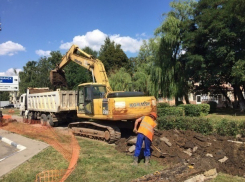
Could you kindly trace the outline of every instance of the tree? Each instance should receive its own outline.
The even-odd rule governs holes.
[[[132,81],[133,79],[133,85],[136,90],[141,91],[148,95],[153,95],[158,96],[158,87],[153,87],[152,77],[151,75],[152,69],[157,59],[160,40],[160,37],[155,37],[157,38],[152,38],[147,41],[143,41],[143,43],[140,49],[137,59],[135,63],[135,72],[134,70]]]
[[[206,85],[216,84],[218,87],[220,83],[232,83],[235,91],[235,94],[238,98],[241,111],[245,110],[245,104],[241,88],[245,83],[242,76],[245,63],[245,25],[244,10],[245,6],[242,0],[225,1],[215,0],[200,0],[195,11],[195,28],[191,34],[191,38],[188,43],[188,65],[192,71],[192,76],[195,80],[199,80]]]
[[[116,45],[114,41],[111,42],[110,38],[108,37],[107,37],[104,42],[104,45],[101,46],[99,54],[99,58],[103,63],[105,67],[105,69],[108,74],[109,75],[114,72],[115,72],[121,68],[122,67],[128,68],[127,67],[129,66],[130,62],[129,62],[127,57],[123,50],[121,49],[121,45],[117,44]]]
[[[185,1],[176,1],[169,3],[172,9],[169,13],[162,15],[166,17],[161,26],[156,29],[155,34],[161,37],[161,40],[158,52],[158,57],[153,65],[155,66],[152,72],[152,79],[154,83],[153,85],[155,88],[155,92],[159,91],[166,97],[175,97],[175,102],[180,97],[185,96],[185,98],[189,98],[187,96],[189,90],[188,87],[188,79],[186,67],[186,59],[184,58],[185,48],[183,43],[188,35],[191,26],[193,22],[193,15],[196,2],[192,0],[187,0]]]
[[[9,101],[9,92],[4,91],[0,91],[0,101]]]
[[[25,93],[27,88],[30,87],[35,87],[37,83],[37,79],[38,75],[37,64],[39,64],[35,61],[29,61],[25,64],[27,65],[23,67],[23,72],[21,72],[19,73],[20,81],[19,87],[20,91],[20,93]]]
[[[118,72],[115,73],[110,75],[109,80],[110,84],[112,88],[112,90],[117,91],[132,91],[132,81],[131,76],[124,67],[123,67],[119,69]]]

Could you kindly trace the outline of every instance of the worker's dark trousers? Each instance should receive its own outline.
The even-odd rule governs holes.
[[[150,148],[151,142],[151,140],[144,135],[140,133],[138,133],[137,138],[136,147],[134,156],[138,157],[140,154],[140,153],[142,146],[144,140],[145,142],[144,156],[150,156],[151,154]]]

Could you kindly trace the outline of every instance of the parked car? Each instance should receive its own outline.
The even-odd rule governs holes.
[[[12,104],[11,104],[1,107],[5,109],[6,108],[14,108],[14,105]]]

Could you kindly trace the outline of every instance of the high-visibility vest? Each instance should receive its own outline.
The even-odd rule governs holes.
[[[153,130],[155,126],[156,128],[157,123],[149,116],[145,116],[142,121],[141,120],[140,126],[138,130],[138,133],[142,133],[144,135],[152,141],[153,136],[154,132]]]

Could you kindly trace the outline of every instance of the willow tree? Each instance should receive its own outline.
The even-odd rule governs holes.
[[[124,67],[121,67],[118,71],[114,71],[114,73],[112,73],[109,77],[109,81],[112,88],[112,90],[117,91],[131,91],[132,89],[132,81],[131,76]]]
[[[148,95],[156,95],[157,97],[157,91],[154,91],[155,87],[152,87],[153,82],[152,84],[151,74],[152,68],[158,56],[158,54],[157,54],[160,41],[160,37],[155,37],[157,38],[152,38],[147,41],[143,41],[143,43],[141,47],[138,55],[134,73],[132,78],[134,87],[137,91],[141,91]]]
[[[154,65],[154,69],[152,69],[152,79],[154,83],[153,85],[155,89],[154,90],[162,93],[164,97],[170,98],[175,97],[176,102],[179,97],[185,96],[188,103],[188,77],[186,71],[185,48],[183,43],[188,36],[189,31],[191,26],[193,22],[193,15],[196,4],[195,0],[186,0],[184,1],[174,1],[170,3],[171,11],[166,14],[162,14],[165,18],[161,25],[155,31],[155,35],[160,36],[161,38],[160,45],[158,51],[158,57]]]

